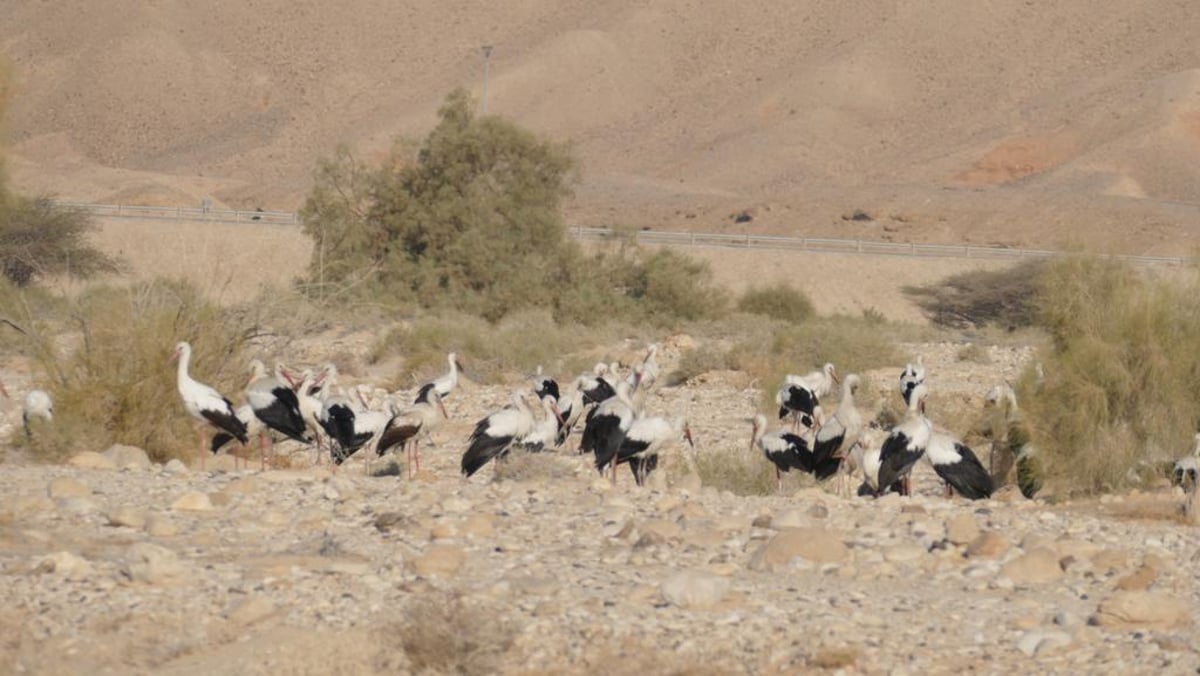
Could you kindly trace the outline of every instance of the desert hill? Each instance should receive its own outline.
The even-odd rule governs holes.
[[[462,84],[480,94],[483,66],[480,45],[492,44],[486,109],[576,145],[583,176],[568,214],[572,221],[715,230],[731,228],[894,239],[1053,246],[1072,241],[1135,253],[1190,253],[1200,240],[1200,121],[1200,14],[1187,2],[964,3],[947,0],[872,2],[571,2],[321,3],[280,0],[196,3],[134,1],[41,3],[22,0],[0,16],[0,49],[16,66],[20,88],[7,125],[11,170],[19,186],[80,199],[193,205],[206,195],[237,207],[296,208],[303,198],[314,161],[345,141],[365,157],[379,157],[397,137],[418,138],[430,127],[444,94]],[[869,222],[843,219],[858,208],[874,217]],[[744,211],[754,220],[735,225],[730,214]]]

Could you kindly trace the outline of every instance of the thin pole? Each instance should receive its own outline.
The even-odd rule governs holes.
[[[484,61],[483,77],[480,106],[482,115],[487,113],[487,90],[490,60],[490,56],[493,49],[493,45],[482,45],[481,50]]]

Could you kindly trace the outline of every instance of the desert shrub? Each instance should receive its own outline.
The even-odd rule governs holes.
[[[200,448],[194,420],[185,412],[177,394],[175,368],[169,361],[176,341],[187,340],[193,344],[192,372],[196,378],[231,396],[243,385],[244,366],[240,353],[246,329],[228,318],[219,308],[202,299],[197,289],[184,283],[156,281],[124,288],[95,287],[70,302],[70,314],[79,335],[77,343],[65,345],[51,339],[37,351],[38,382],[45,383],[55,400],[55,424],[43,426],[30,449],[34,456],[50,460],[82,450],[101,450],[113,443],[125,443],[143,448],[158,463],[177,457],[189,461]]]
[[[1150,278],[1124,263],[1080,256],[1054,262],[1043,271],[1037,306],[1039,321],[1050,334],[1049,345],[1037,354],[1045,377],[1030,369],[1018,386],[1019,397],[1047,478],[1065,489],[1089,492],[1114,490],[1140,483],[1189,446],[1200,405],[1200,293],[1194,272],[1187,281],[1173,283]]]
[[[682,353],[675,367],[666,380],[666,384],[671,386],[685,383],[708,372],[731,369],[734,365],[729,347],[710,343],[699,347],[688,350]]]
[[[816,313],[811,301],[806,294],[786,284],[781,283],[773,286],[747,290],[738,301],[737,309],[742,312],[763,315],[786,322],[797,323],[811,319]]]
[[[956,274],[936,283],[924,286],[908,286],[903,289],[935,324],[953,328],[964,328],[995,324],[1008,328],[1017,328],[1031,325],[1034,321],[1034,298],[1039,288],[1038,279],[1046,263],[1040,260],[1029,260],[1007,268],[996,270],[978,270]]]
[[[0,273],[17,287],[25,287],[49,276],[63,274],[78,278],[88,278],[101,273],[120,271],[119,261],[91,246],[87,240],[87,233],[95,227],[90,215],[81,209],[57,205],[47,197],[31,198],[9,195],[0,206]]]
[[[968,362],[978,364],[990,364],[992,361],[990,353],[987,347],[979,343],[970,343],[960,348],[956,355],[956,359],[961,362]]]
[[[703,486],[727,491],[740,496],[763,496],[779,494],[774,465],[769,462],[758,449],[748,450],[748,446],[729,447],[723,446],[695,453],[695,466]],[[815,485],[815,481],[808,475],[793,471],[784,475],[783,494],[790,493],[801,487]],[[750,424],[746,422],[746,439],[750,439]]]
[[[505,654],[512,649],[518,629],[510,623],[496,621],[497,608],[479,607],[476,602],[469,602],[457,594],[429,592],[416,598],[408,604],[403,620],[388,623],[381,632],[379,643],[388,646],[399,644],[407,660],[406,671],[417,674],[456,674],[467,676],[498,673]]]
[[[509,481],[547,483],[559,484],[576,476],[579,464],[560,455],[550,448],[538,453],[531,453],[518,449],[514,449],[502,459],[495,462],[492,477],[493,482]]]

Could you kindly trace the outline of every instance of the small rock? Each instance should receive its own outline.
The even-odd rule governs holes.
[[[754,518],[751,524],[752,528],[759,528],[763,529],[770,528],[773,517],[769,514],[760,514]]]
[[[900,510],[902,514],[926,514],[927,510],[922,505],[914,504],[904,504]],[[886,495],[895,495],[890,493]]]
[[[980,530],[975,517],[971,514],[965,513],[961,513],[948,520],[946,524],[946,536],[949,541],[956,545],[967,545],[973,542],[980,534]]]
[[[291,518],[287,512],[275,509],[268,509],[261,513],[259,520],[263,525],[272,526],[280,526],[288,524]]]
[[[1004,537],[995,531],[985,531],[971,542],[966,549],[966,556],[974,558],[998,558],[1009,550],[1009,543]]]
[[[117,508],[107,513],[108,525],[118,527],[126,527],[140,529],[144,527],[146,523],[146,517],[143,512],[134,508],[127,506]]]
[[[49,497],[56,500],[74,497],[86,497],[91,495],[91,491],[85,484],[71,477],[59,477],[49,482],[47,489],[47,493]]]
[[[473,506],[471,502],[465,499],[457,497],[450,497],[443,500],[441,504],[442,511],[446,513],[461,514],[470,512]]]
[[[174,457],[163,466],[163,471],[169,474],[176,475],[184,474],[190,471],[186,464]]]
[[[690,473],[683,476],[674,484],[674,488],[680,492],[692,495],[698,495],[701,491],[703,484],[701,479],[698,474]]]
[[[140,542],[131,546],[127,552],[122,572],[131,580],[151,584],[168,584],[181,581],[187,573],[187,568],[178,558],[175,552],[155,544],[144,542]]]
[[[680,571],[668,577],[660,586],[660,593],[665,601],[680,608],[691,609],[710,607],[720,602],[730,589],[730,582],[727,578],[701,571]]]
[[[1001,568],[1000,575],[1008,578],[1018,585],[1027,584],[1039,584],[1053,581],[1059,579],[1063,574],[1058,555],[1052,550],[1045,548],[1038,548],[1031,552],[1010,561]]]
[[[1064,632],[1057,632],[1029,631],[1022,635],[1018,641],[1017,648],[1029,658],[1054,649],[1070,646],[1072,640],[1071,636]]]
[[[829,509],[823,504],[815,504],[808,509],[807,512],[808,516],[819,519],[824,519],[829,517]]]
[[[151,514],[146,517],[145,530],[147,534],[156,537],[170,537],[178,534],[178,527],[170,518],[160,514]]]
[[[147,454],[143,449],[133,446],[121,444],[113,444],[102,455],[110,459],[120,469],[149,469],[152,464]]]
[[[99,453],[92,451],[86,451],[77,454],[68,460],[68,464],[74,467],[86,469],[111,470],[117,469],[116,463],[111,459]]]
[[[1132,573],[1118,580],[1115,587],[1119,590],[1128,591],[1143,591],[1150,587],[1157,579],[1159,573],[1155,568],[1143,565]]]
[[[70,552],[60,551],[44,557],[35,568],[34,572],[44,574],[53,574],[68,579],[76,580],[85,578],[93,572],[93,565],[87,560]]]
[[[466,552],[459,546],[442,544],[431,546],[423,555],[413,558],[411,562],[414,572],[423,577],[437,576],[442,577],[450,577],[457,573],[466,561]]]
[[[245,627],[257,623],[270,616],[276,612],[276,606],[270,599],[260,596],[253,596],[237,604],[226,613],[226,619],[236,627]]]
[[[92,514],[100,511],[100,505],[93,499],[89,496],[84,496],[80,497],[69,497],[61,499],[57,501],[57,508],[64,513],[80,516]]]
[[[452,539],[458,535],[458,528],[452,523],[443,521],[434,525],[430,531],[430,540],[445,540]]]
[[[257,493],[262,489],[263,485],[261,481],[255,476],[241,477],[231,482],[223,488],[222,492],[231,495],[252,495]]]
[[[781,530],[785,528],[804,528],[812,525],[811,520],[805,513],[798,509],[789,509],[781,512],[772,518],[770,524],[770,528],[777,530]]]
[[[171,509],[177,511],[209,511],[214,508],[210,496],[202,492],[193,491],[185,494],[179,498],[171,505]]]
[[[1125,567],[1128,563],[1129,557],[1129,551],[1122,549],[1115,549],[1112,548],[1100,550],[1091,557],[1093,568],[1097,573],[1103,574],[1107,574]]]
[[[913,561],[921,558],[926,554],[926,550],[916,545],[902,544],[888,547],[884,550],[884,559],[889,562],[898,563]]]
[[[1134,591],[1120,591],[1101,602],[1092,622],[1102,627],[1119,628],[1147,627],[1164,629],[1185,626],[1191,623],[1191,607],[1186,600],[1160,592]]]
[[[381,532],[386,533],[394,531],[400,531],[412,529],[416,525],[413,519],[406,514],[401,512],[385,512],[377,516],[373,523],[374,527]]]
[[[473,513],[466,518],[462,523],[460,529],[463,535],[468,536],[484,538],[495,536],[495,529],[494,525],[496,520],[495,516],[491,514],[481,513]]]

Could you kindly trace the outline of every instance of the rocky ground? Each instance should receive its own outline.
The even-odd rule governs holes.
[[[457,476],[459,456],[473,421],[508,397],[509,388],[467,386],[449,401],[453,421],[438,431],[418,477],[367,475],[357,459],[335,472],[312,465],[312,451],[295,450],[288,469],[233,469],[230,458],[215,458],[201,471],[176,463],[155,467],[138,449],[115,448],[54,467],[10,460],[0,475],[0,587],[6,600],[0,613],[0,660],[10,673],[334,673],[393,672],[528,673],[784,673],[821,669],[850,673],[1195,673],[1200,666],[1194,609],[1200,606],[1197,533],[1160,510],[1151,517],[1121,505],[1174,504],[1174,494],[1109,497],[1102,502],[1048,505],[1006,490],[988,502],[942,499],[932,473],[920,465],[918,497],[840,498],[830,488],[789,484],[785,495],[743,498],[707,485],[676,461],[639,490],[624,472],[615,488],[570,452],[517,459],[501,479],[489,467],[468,481]],[[716,380],[657,390],[646,408],[688,413],[702,453],[745,449],[757,394]],[[954,346],[925,346],[926,359],[948,380],[953,368],[965,370],[941,391],[977,401],[996,378],[1013,376],[1027,354],[996,347],[987,370],[956,362]],[[894,373],[867,374],[882,390]]]

